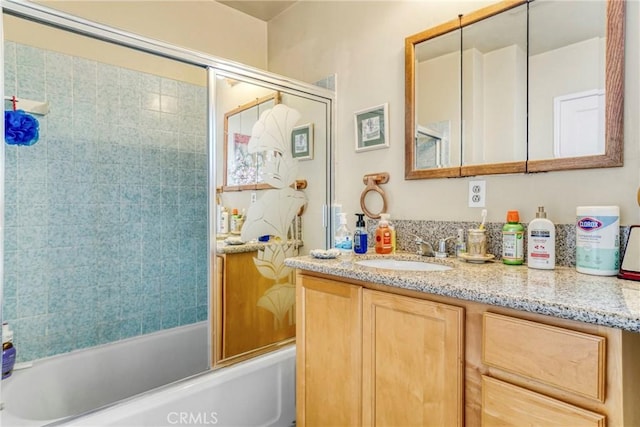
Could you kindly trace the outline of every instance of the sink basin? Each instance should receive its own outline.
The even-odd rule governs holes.
[[[368,267],[383,269],[405,271],[446,271],[451,269],[451,267],[441,264],[417,261],[390,259],[371,259],[367,260],[356,261],[355,264]]]

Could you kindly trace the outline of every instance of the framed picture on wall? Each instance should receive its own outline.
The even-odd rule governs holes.
[[[309,123],[293,128],[291,136],[291,150],[293,158],[300,160],[309,160],[313,159],[313,123]]]
[[[388,103],[387,103],[356,112],[354,116],[355,122],[355,130],[356,152],[385,148],[389,148],[388,121]]]

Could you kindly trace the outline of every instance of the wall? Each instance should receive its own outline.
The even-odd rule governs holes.
[[[19,361],[29,360],[207,319],[208,302],[207,293],[207,186],[206,89],[201,86],[9,41],[5,43],[5,94],[50,103],[51,112],[40,117],[40,139],[34,146],[5,146],[5,214],[3,319],[13,325]]]
[[[387,194],[392,218],[442,220],[480,220],[480,208],[467,208],[469,181],[479,177],[447,179],[404,181],[404,38],[493,2],[478,1],[468,2],[429,1],[419,2],[367,1],[347,2],[299,2],[268,23],[269,70],[305,81],[314,81],[328,74],[337,73],[336,183],[336,198],[347,212],[360,211],[359,196],[363,189],[362,176],[369,172],[389,171],[391,180],[382,187]],[[631,1],[627,3],[625,91],[625,167],[583,171],[567,171],[525,175],[499,175],[482,177],[487,183],[488,222],[504,222],[507,209],[518,209],[525,223],[534,218],[537,205],[544,205],[551,219],[558,223],[572,223],[575,219],[575,206],[619,204],[622,224],[633,224],[640,220],[636,197],[639,182],[640,106],[639,66],[640,44],[640,2]],[[389,149],[355,153],[354,147],[353,112],[383,103],[389,102],[391,145]]]
[[[193,50],[199,51],[258,68],[265,69],[267,64],[267,30],[266,23],[215,1],[168,0],[156,1],[96,1],[92,0],[56,1],[38,1],[42,5],[93,21]]]

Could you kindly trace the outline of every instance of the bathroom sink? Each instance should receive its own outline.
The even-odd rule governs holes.
[[[355,264],[367,267],[372,267],[381,269],[405,271],[446,271],[451,269],[451,267],[441,264],[408,260],[386,259],[369,259],[365,260],[355,261]]]

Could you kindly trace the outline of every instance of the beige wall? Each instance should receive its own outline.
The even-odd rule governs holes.
[[[328,2],[302,1],[290,8],[269,23],[269,71],[312,82],[337,72],[336,189],[337,200],[349,214],[360,210],[359,201],[363,188],[362,177],[366,173],[384,171],[390,172],[390,181],[384,187],[389,199],[389,210],[393,218],[447,220],[479,220],[481,208],[468,208],[468,182],[475,179],[486,179],[488,220],[494,222],[504,222],[507,209],[519,209],[523,223],[532,219],[538,205],[544,205],[551,219],[558,223],[572,223],[575,219],[575,206],[619,204],[622,224],[633,224],[640,220],[636,197],[639,182],[640,158],[640,120],[639,53],[640,1],[631,1],[627,3],[625,105],[625,166],[621,168],[558,172],[524,175],[500,175],[470,178],[404,181],[404,37],[493,2],[416,1]],[[355,153],[353,112],[389,101],[390,127],[390,149]]]
[[[57,1],[38,1],[42,5],[93,21],[151,38],[263,69],[267,67],[267,27],[265,22],[211,0],[190,1],[186,0],[138,1],[96,1],[92,0],[72,1]]]

